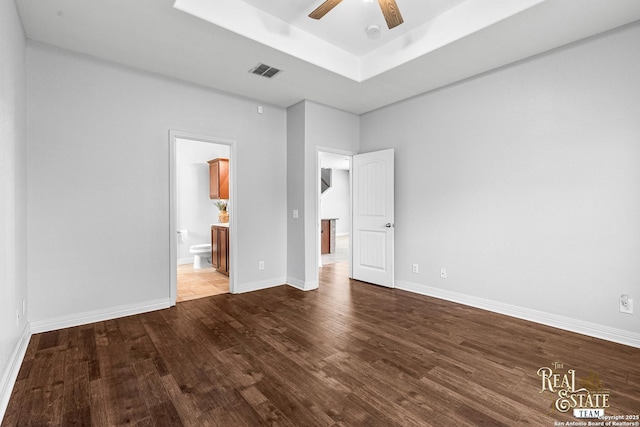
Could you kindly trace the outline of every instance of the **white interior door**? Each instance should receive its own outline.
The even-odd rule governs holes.
[[[388,287],[394,287],[394,149],[367,153],[353,156],[353,208],[352,241],[353,245],[352,274],[354,279]]]

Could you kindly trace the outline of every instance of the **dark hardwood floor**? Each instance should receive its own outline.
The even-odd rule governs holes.
[[[2,425],[115,426],[129,424],[145,426],[249,426],[270,425],[295,426],[513,426],[526,425],[553,426],[555,421],[576,421],[572,413],[561,414],[551,406],[557,395],[542,391],[538,369],[562,361],[565,370],[574,368],[579,377],[595,373],[611,393],[607,415],[640,414],[640,350],[402,291],[391,290],[346,279],[346,263],[323,267],[319,291],[304,292],[284,286],[242,295],[225,294],[184,302],[170,309],[41,334],[33,335]]]

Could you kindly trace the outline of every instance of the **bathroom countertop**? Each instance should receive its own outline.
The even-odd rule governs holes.
[[[216,224],[211,224],[212,228],[213,226],[220,227],[227,227],[227,228],[229,227],[229,223],[214,223]]]

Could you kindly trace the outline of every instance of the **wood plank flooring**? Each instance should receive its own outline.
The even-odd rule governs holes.
[[[229,280],[228,276],[218,272],[212,267],[198,269],[194,269],[192,264],[186,264],[177,266],[177,302],[181,302],[220,294],[229,292]]]
[[[435,299],[346,279],[347,264],[338,263],[322,268],[320,289],[306,293],[286,286],[240,295],[226,294],[185,302],[169,309],[40,334],[33,335],[2,425],[103,426],[327,426],[553,426],[555,421],[577,421],[571,414],[560,414],[551,407],[555,396],[541,392],[541,380],[536,370],[557,361],[580,374],[597,373],[611,393],[607,415],[640,414],[640,349],[623,346]]]

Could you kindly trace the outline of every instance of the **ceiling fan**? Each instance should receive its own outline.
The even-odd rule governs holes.
[[[381,9],[389,29],[396,27],[404,22],[395,0],[378,0]],[[343,0],[326,0],[308,16],[311,18],[319,20],[341,2]]]

